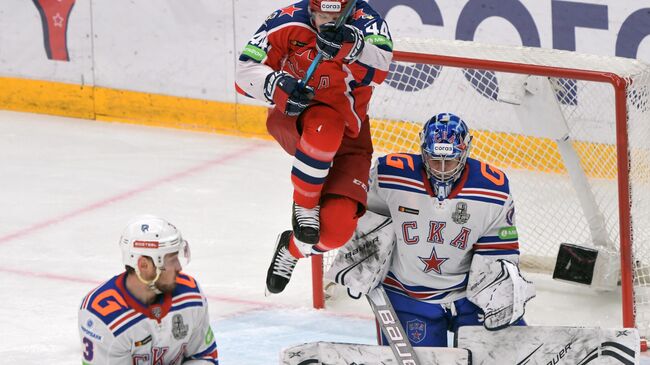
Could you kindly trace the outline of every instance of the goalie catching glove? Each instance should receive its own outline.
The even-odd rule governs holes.
[[[287,72],[277,71],[267,75],[264,86],[264,95],[268,101],[273,103],[278,107],[280,111],[289,116],[297,116],[305,110],[314,96],[314,91],[312,87],[308,86],[301,87],[298,80],[289,75]]]
[[[535,289],[533,284],[522,277],[518,267],[510,261],[502,259],[495,260],[491,258],[479,255],[474,255],[470,270],[467,288],[467,299],[482,309],[484,313],[484,327],[489,330],[499,330],[517,322],[523,318],[526,303],[535,296]]]
[[[365,44],[363,33],[357,28],[351,25],[343,24],[337,29],[334,23],[327,23],[320,26],[319,32],[317,36],[316,45],[318,52],[322,54],[325,59],[330,60],[342,60],[347,63],[354,63],[360,56]]]

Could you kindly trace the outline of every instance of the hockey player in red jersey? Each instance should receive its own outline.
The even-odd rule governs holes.
[[[386,78],[392,56],[392,40],[386,23],[366,1],[357,1],[349,19],[337,28],[334,24],[350,0],[304,0],[273,12],[266,20],[245,47],[239,59],[236,84],[237,91],[241,94],[274,104],[267,117],[267,129],[285,151],[295,157],[291,172],[291,179],[293,186],[292,230],[280,234],[266,280],[267,290],[272,293],[279,293],[285,288],[298,259],[339,247],[349,240],[355,229],[357,220],[365,211],[368,175],[372,156],[372,148],[367,111],[373,88]],[[299,84],[318,52],[324,58],[305,88]]]
[[[175,226],[158,217],[148,215],[135,218],[126,227],[119,243],[126,272],[116,276],[94,289],[83,299],[78,316],[79,331],[82,347],[82,364],[118,364],[158,364],[162,365],[183,364],[187,365],[218,364],[217,347],[208,317],[207,300],[194,278],[181,272],[181,261],[189,262],[189,246]]]

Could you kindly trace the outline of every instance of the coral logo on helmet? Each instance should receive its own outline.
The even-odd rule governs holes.
[[[320,5],[320,10],[323,12],[334,12],[336,13],[341,12],[341,4],[340,2],[332,1],[322,1]]]
[[[443,143],[435,143],[433,147],[433,153],[437,155],[446,155],[444,156],[453,155],[454,153],[454,149],[453,144]]]
[[[149,228],[149,225],[147,224],[142,224],[141,226],[141,230],[144,234],[144,232],[148,232]]]
[[[136,248],[140,248],[155,249],[159,248],[159,242],[155,241],[134,241],[133,243],[133,247]]]

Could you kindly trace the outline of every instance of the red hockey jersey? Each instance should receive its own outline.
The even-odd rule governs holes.
[[[325,60],[319,65],[309,83],[315,90],[314,102],[330,105],[340,112],[346,123],[346,134],[351,137],[357,137],[362,123],[366,122],[368,106],[374,87],[382,82],[387,75],[392,57],[392,40],[387,24],[375,10],[365,1],[358,1],[354,12],[347,22],[363,31],[365,44],[358,61],[348,64],[341,61]],[[273,12],[265,21],[245,47],[239,58],[236,86],[238,92],[244,95],[265,101],[263,89],[266,76],[271,72],[282,70],[301,80],[317,54],[316,45],[317,30],[312,23],[309,8],[309,0],[304,0]]]

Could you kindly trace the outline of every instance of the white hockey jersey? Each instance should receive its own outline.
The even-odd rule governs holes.
[[[82,363],[109,365],[117,364],[150,365],[168,365],[188,363],[197,364],[218,364],[217,346],[209,322],[206,299],[194,278],[182,273],[178,275],[173,293],[164,295],[161,302],[153,304],[147,307],[142,304],[127,291],[125,285],[126,273],[114,277],[89,293],[83,300],[78,316],[82,350]]]
[[[447,199],[440,203],[433,192],[422,163],[421,154],[391,154],[380,158],[371,171],[368,209],[377,213],[392,217],[396,239],[396,246],[391,265],[383,284],[386,289],[418,300],[435,303],[449,302],[464,296],[473,254],[488,255],[495,258],[505,258],[518,264],[519,247],[514,215],[514,205],[509,189],[508,179],[503,172],[480,161],[468,158],[466,168]]]

